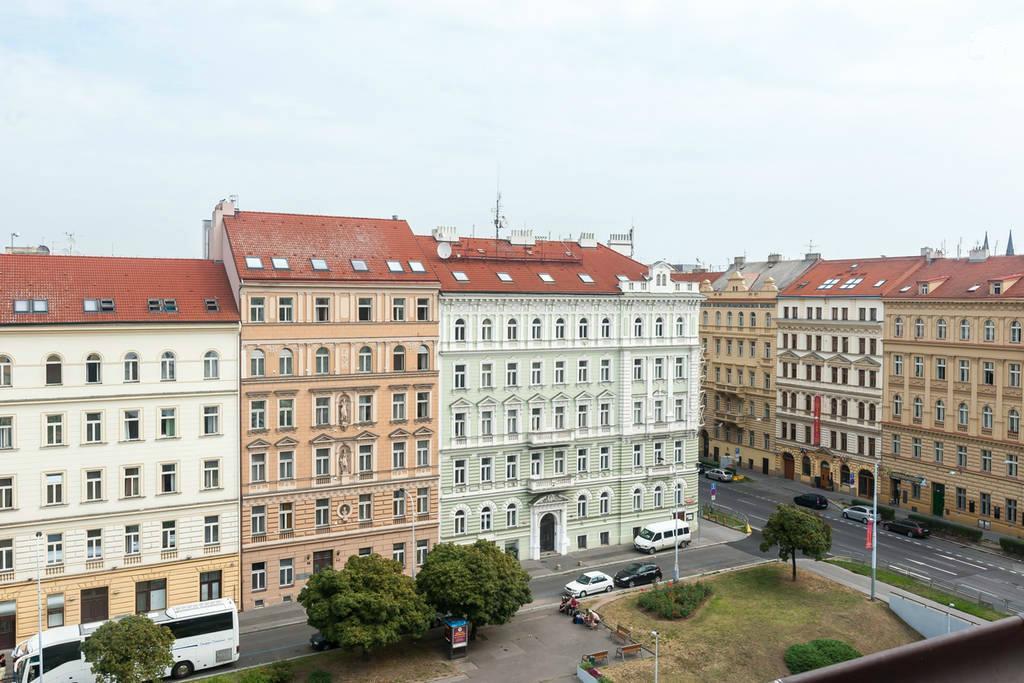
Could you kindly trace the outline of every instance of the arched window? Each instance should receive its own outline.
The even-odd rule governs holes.
[[[454,516],[454,534],[461,535],[466,533],[466,515],[465,511],[460,509],[455,511]]]
[[[364,346],[359,350],[358,357],[358,371],[364,373],[372,372],[373,369],[372,364],[372,352],[368,346]]]
[[[581,339],[587,339],[589,334],[589,326],[587,318],[584,317],[579,319],[578,326],[578,337]]]
[[[726,316],[726,323],[727,327],[731,327],[733,323],[733,312],[729,311]]]
[[[430,351],[427,345],[421,345],[418,350],[417,357],[417,370],[430,370]]]
[[[966,319],[962,319],[960,322],[960,340],[966,341],[970,339],[970,322]]]
[[[123,359],[123,374],[124,382],[139,382],[139,357],[137,353],[133,352],[128,352]]]
[[[958,405],[958,425],[966,427],[969,421],[969,409],[966,403],[963,402]]]
[[[0,355],[0,387],[8,387],[12,386],[13,364],[10,357],[5,355]]]
[[[660,485],[656,485],[653,492],[654,507],[659,508],[663,507],[663,489]]]
[[[986,430],[991,430],[993,425],[993,412],[991,406],[985,405],[982,410],[982,428]]]
[[[685,322],[683,316],[676,317],[675,326],[675,336],[685,336]]]
[[[517,340],[518,334],[518,324],[516,318],[511,318],[507,321],[506,332],[506,336],[507,340],[513,341]]]
[[[466,324],[464,320],[460,318],[455,321],[454,330],[454,341],[466,341]]]
[[[585,518],[587,515],[587,499],[585,495],[582,494],[577,497],[577,517],[581,518]]]
[[[531,339],[536,340],[541,339],[542,333],[542,324],[540,318],[533,318],[531,325]]]
[[[922,338],[924,335],[924,329],[925,327],[923,319],[919,317],[920,318],[916,318],[914,326],[916,338]]]
[[[638,317],[634,319],[633,328],[633,336],[639,338],[643,336],[643,322],[642,318]]]
[[[722,322],[722,315],[720,311],[716,311],[715,314],[715,325],[717,326],[721,326]]]
[[[1010,326],[1010,343],[1018,344],[1021,343],[1022,330],[1020,321],[1014,320]]]
[[[871,422],[875,422],[877,418],[877,409],[875,404],[869,404],[868,419]]]
[[[176,378],[176,358],[174,353],[166,350],[161,357],[161,381],[174,381]]]
[[[935,418],[936,422],[943,422],[945,417],[945,405],[943,400],[940,399],[935,402]]]
[[[940,318],[936,324],[936,339],[943,340],[947,338],[948,329],[948,325],[945,319]]]
[[[102,364],[99,354],[91,353],[86,357],[86,383],[97,384],[102,382]]]
[[[857,408],[858,414],[857,416],[859,420],[864,420],[866,416],[866,405],[862,402],[857,402]]]
[[[491,531],[492,527],[492,511],[489,506],[485,506],[481,509],[480,516],[480,532],[486,532]]]
[[[985,320],[983,329],[984,333],[984,341],[989,342],[994,342],[996,335],[995,333],[996,329],[994,321],[990,319]]]
[[[844,418],[848,416],[848,400],[842,399],[840,405],[841,410],[841,414]]]
[[[810,476],[811,472],[811,462],[810,458],[805,454],[802,458],[802,464],[801,462],[802,470],[802,474],[805,476]]]
[[[677,507],[681,507],[683,503],[682,496],[682,483],[678,482],[674,486],[674,505]]]
[[[250,376],[255,377],[261,377],[265,375],[265,353],[260,349],[253,349],[250,354]]]
[[[1020,433],[1020,412],[1016,409],[1011,409],[1008,414],[1008,433],[1016,435]]]
[[[741,310],[741,312],[738,312],[738,326],[743,328],[744,324],[744,314]]]
[[[664,323],[663,318],[659,317],[655,319],[655,336],[660,338],[664,336]]]
[[[913,418],[916,420],[921,420],[923,417],[923,400],[919,397],[915,397],[913,401]]]
[[[45,372],[47,385],[57,385],[62,384],[62,361],[59,355],[54,354],[47,357]]]
[[[293,362],[294,360],[294,354],[289,348],[283,348],[279,355],[279,375],[284,376],[289,376],[293,374],[294,370]]]
[[[757,325],[757,316],[756,312],[751,312],[749,318],[749,323],[751,327],[756,327]]]
[[[403,371],[405,370],[405,350],[403,346],[399,345],[393,349],[392,370],[396,372]]]
[[[219,355],[216,351],[212,351],[205,352],[203,360],[204,364],[204,379],[219,379]]]
[[[484,319],[481,324],[480,339],[483,341],[491,341],[493,337],[493,325],[491,319]]]
[[[518,526],[518,508],[516,503],[512,502],[506,506],[506,527],[514,527]]]
[[[894,320],[893,333],[895,337],[903,337],[903,321],[902,317],[896,317]]]
[[[321,347],[316,350],[314,359],[315,361],[315,370],[316,374],[326,375],[330,373],[330,359],[329,352],[325,347]],[[367,370],[362,370],[362,350],[360,353],[360,371],[366,372],[370,372],[370,363],[367,362]],[[368,347],[362,347],[367,351]],[[369,361],[369,357],[366,359]]]
[[[565,322],[563,318],[558,318],[555,322],[555,339],[565,339],[566,329]]]
[[[611,337],[611,323],[609,318],[606,317],[602,319],[601,326],[601,337],[606,339]]]
[[[633,511],[639,511],[643,509],[643,500],[642,491],[639,487],[635,487],[632,491],[632,507]]]
[[[610,514],[610,492],[605,491],[600,494],[599,499],[600,515],[606,515]]]
[[[702,312],[702,324],[706,326],[709,325],[709,312],[706,310]]]

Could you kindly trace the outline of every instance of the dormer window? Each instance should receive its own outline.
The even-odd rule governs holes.
[[[361,259],[351,259],[351,264],[354,271],[361,272],[367,272],[369,269],[365,260]]]
[[[289,263],[287,258],[281,257],[272,257],[272,265],[275,270],[289,270]]]
[[[554,278],[550,274],[546,273],[539,273],[539,276],[542,281],[548,283],[554,283]]]
[[[424,273],[426,272],[422,262],[414,260],[408,261],[409,268],[411,272],[420,273]]]
[[[207,312],[215,312],[219,311],[219,301],[215,298],[206,298],[205,301],[205,307]]]
[[[314,271],[325,271],[329,270],[326,260],[321,258],[311,258],[311,266]]]
[[[578,276],[581,281],[585,283],[590,284],[594,283],[594,278],[587,273],[579,273]]]
[[[1000,295],[1002,292],[1002,281],[995,281],[990,283],[990,294],[996,295]]]
[[[455,280],[461,282],[467,282],[469,279],[465,272],[461,271],[453,271],[452,274]]]
[[[393,273],[400,273],[405,271],[401,262],[397,260],[387,260],[386,263],[389,271]]]
[[[918,289],[918,294],[925,295],[929,293],[929,283],[925,282],[919,284]]]
[[[261,258],[256,256],[246,256],[245,260],[247,268],[252,269],[263,269],[263,264]]]
[[[498,272],[497,275],[498,279],[503,282],[512,282],[513,278],[509,273],[503,272]]]

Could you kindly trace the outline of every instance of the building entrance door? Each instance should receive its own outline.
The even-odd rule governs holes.
[[[7,650],[12,650],[16,644],[15,640],[16,634],[15,626],[16,624],[16,601],[0,601],[0,651]],[[9,662],[8,666],[13,668],[13,662]]]
[[[555,532],[556,522],[554,513],[547,513],[540,519],[540,548],[541,552],[555,552]]]
[[[767,458],[762,458],[762,473],[766,475],[769,474],[769,459]]]
[[[783,454],[784,468],[784,475],[786,479],[794,480],[794,475],[795,465],[793,455],[787,452]]]
[[[104,621],[108,619],[108,587],[99,587],[101,588],[83,589],[80,596],[81,603],[81,623],[88,623],[98,621]]]
[[[830,465],[827,461],[822,461],[820,465],[820,488],[831,490],[832,488]]]
[[[933,483],[932,504],[932,514],[937,517],[942,517],[944,514],[944,502],[945,488],[944,484],[937,483]]]

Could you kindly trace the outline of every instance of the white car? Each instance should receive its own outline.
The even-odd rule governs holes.
[[[612,577],[600,571],[590,571],[582,574],[572,581],[565,585],[565,592],[574,597],[581,598],[601,592],[609,592],[613,590],[614,584]]]
[[[725,482],[729,482],[733,481],[733,474],[721,468],[716,468],[714,469],[707,470],[705,474],[706,478]]]
[[[843,510],[842,514],[843,518],[859,521],[866,524],[868,519],[872,517],[872,513],[871,508],[860,505],[854,505]],[[880,520],[880,515],[875,512],[874,519],[876,523]]]

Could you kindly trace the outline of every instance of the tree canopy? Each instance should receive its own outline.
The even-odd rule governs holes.
[[[399,641],[406,636],[419,637],[429,628],[433,613],[425,600],[417,591],[413,580],[402,573],[402,566],[397,562],[374,554],[366,557],[351,556],[342,570],[323,569],[312,575],[298,597],[298,601],[306,610],[308,623],[318,629],[325,637],[347,649],[361,649],[364,654]]]
[[[175,639],[170,629],[159,625],[143,615],[132,615],[119,620],[106,622],[84,641],[82,649],[96,679],[102,683],[143,683],[161,679],[174,662],[171,649]]]
[[[772,546],[778,546],[778,556],[783,561],[792,560],[792,580],[796,581],[796,551],[800,551],[806,556],[812,557],[816,560],[822,560],[831,548],[831,527],[815,514],[801,510],[792,504],[780,505],[770,517],[762,530],[762,541],[759,549],[766,553]]]
[[[448,543],[437,544],[431,551],[417,575],[417,588],[438,612],[464,617],[472,624],[471,638],[478,626],[507,623],[523,605],[532,601],[529,575],[521,566],[517,558],[504,552],[493,543],[485,540],[479,540],[470,546]]]

